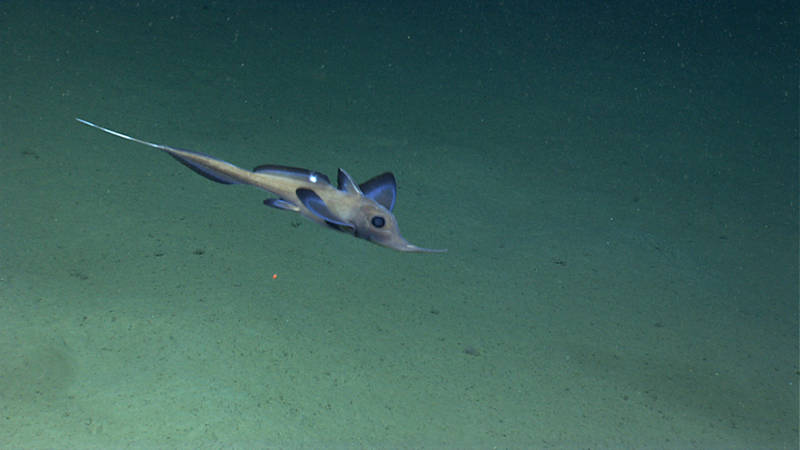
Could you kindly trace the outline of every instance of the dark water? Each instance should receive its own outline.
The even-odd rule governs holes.
[[[404,4],[384,2],[71,2],[5,1],[0,7],[0,445],[11,447],[313,447],[538,448],[543,447],[796,448],[798,444],[798,11],[795,3],[675,3],[497,2]],[[247,168],[269,163],[309,168],[333,175],[340,166],[361,181],[388,170],[398,178],[397,219],[406,238],[421,246],[450,249],[444,255],[410,255],[379,248],[260,204],[269,195],[249,187],[214,185],[150,148],[116,139],[73,121],[78,116],[147,140],[206,153]]]

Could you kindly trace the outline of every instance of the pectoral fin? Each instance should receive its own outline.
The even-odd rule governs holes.
[[[314,192],[308,189],[301,188],[296,190],[296,195],[307,209],[311,211],[314,215],[321,219],[330,226],[340,231],[349,232],[353,232],[356,228],[351,224],[344,222],[329,210],[322,199]]]

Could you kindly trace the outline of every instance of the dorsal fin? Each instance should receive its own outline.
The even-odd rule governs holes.
[[[292,178],[299,179],[316,183],[323,181],[328,184],[331,184],[329,178],[324,174],[306,169],[287,166],[275,165],[261,165],[252,170],[254,171],[252,172],[285,176]]]
[[[360,188],[364,195],[385,207],[387,210],[392,211],[396,200],[396,182],[392,173],[387,172],[380,175],[376,176],[361,184]]]
[[[363,195],[360,189],[347,172],[340,168],[338,170],[338,189],[346,192],[359,195]]]

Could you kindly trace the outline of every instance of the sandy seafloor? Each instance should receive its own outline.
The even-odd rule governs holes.
[[[562,2],[536,6],[515,2],[435,3],[205,2],[0,1],[0,448],[798,448],[798,176],[797,9],[787,1],[760,7],[724,2],[711,5]],[[265,193],[251,187],[212,184],[155,150],[107,135],[75,122],[77,116],[156,142],[207,153],[247,168],[267,163],[306,167],[332,176],[342,166],[360,181],[391,169],[398,179],[397,217],[405,237],[417,245],[450,249],[445,255],[399,254],[321,227],[298,216],[262,206]]]

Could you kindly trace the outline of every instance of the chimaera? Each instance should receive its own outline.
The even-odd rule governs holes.
[[[279,197],[264,200],[264,204],[275,208],[297,212],[315,222],[382,246],[405,252],[445,252],[447,249],[427,249],[410,244],[400,234],[397,222],[392,212],[396,198],[396,182],[392,173],[386,172],[358,185],[353,180],[342,168],[338,169],[338,187],[334,187],[325,174],[305,169],[275,165],[260,165],[250,172],[229,163],[204,154],[144,141],[76,117],[79,122],[118,137],[162,150],[195,172],[215,182],[226,184],[248,184],[270,192]]]

